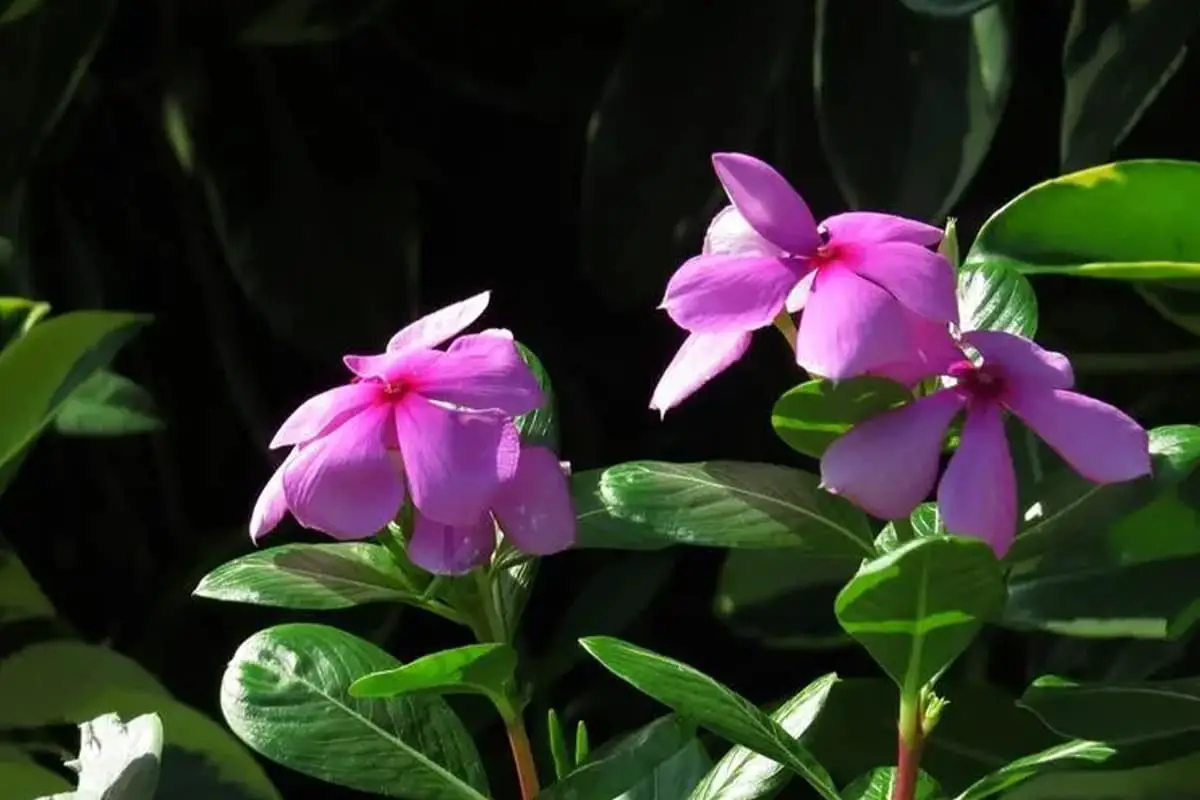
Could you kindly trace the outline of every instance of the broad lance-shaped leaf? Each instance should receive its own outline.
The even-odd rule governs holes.
[[[977,781],[956,797],[955,800],[981,800],[1000,795],[1026,781],[1053,770],[1076,768],[1090,764],[1103,763],[1117,752],[1105,743],[1090,741],[1070,741],[1011,762]]]
[[[722,758],[693,791],[688,800],[755,800],[771,797],[790,781],[792,774],[779,762],[736,744]],[[838,678],[832,673],[817,679],[771,714],[771,719],[796,740],[800,740],[821,712]]]
[[[647,695],[672,708],[678,713],[728,740],[774,760],[799,773],[825,800],[839,800],[837,791],[829,775],[807,750],[778,723],[736,692],[690,666],[614,638],[597,636],[581,639],[580,643],[588,653],[614,674]]]
[[[67,764],[80,775],[77,792],[66,795],[63,799],[86,800],[97,798],[104,800],[153,800],[158,787],[163,745],[163,727],[159,717],[153,713],[140,716],[124,724],[116,714],[105,715],[80,725],[81,737],[79,760]]]
[[[712,763],[703,746],[696,738],[694,726],[670,714],[601,747],[576,769],[538,795],[539,800],[682,800]]]
[[[288,767],[324,781],[367,792],[409,800],[486,800],[489,794],[482,764],[466,729],[441,698],[421,694],[384,700],[351,698],[346,689],[358,676],[398,668],[399,662],[374,645],[327,625],[287,624],[266,629],[249,638],[237,649],[221,682],[221,707],[229,727],[258,753]]]
[[[349,687],[350,696],[358,698],[387,698],[420,691],[431,691],[441,693],[477,693],[488,697],[501,708],[508,707],[506,687],[513,679],[517,661],[517,653],[510,645],[499,643],[481,643],[430,654],[391,670],[376,672],[357,679]]]
[[[835,383],[826,379],[810,380],[787,391],[777,400],[772,410],[771,422],[775,431],[784,442],[800,453],[819,458],[833,441],[859,421],[905,403],[912,399],[912,393],[902,385],[883,378],[865,376]]]
[[[863,24],[860,7],[854,3],[820,0],[817,5],[815,60],[816,105],[822,141],[842,193],[854,209],[884,209],[922,219],[938,218],[951,209],[973,178],[989,148],[1007,100],[1011,78],[1008,4],[987,5],[970,17],[933,20],[910,11],[897,1],[876,3],[870,7],[871,25]],[[882,125],[880,114],[883,109],[893,110]]]
[[[403,602],[418,596],[385,547],[371,543],[348,542],[323,544],[288,544],[255,552],[226,563],[204,576],[193,592],[195,596],[216,600],[304,610],[326,610],[343,608],[374,602]]]
[[[871,530],[865,515],[848,502],[820,489],[815,475],[801,470],[761,463],[724,461],[683,464],[652,461],[635,461],[572,475],[571,486],[579,523],[580,547],[655,549],[675,544],[721,547],[799,547],[827,556],[848,555],[861,557],[871,555]]]
[[[163,424],[158,416],[154,400],[148,391],[130,379],[107,370],[98,370],[85,379],[65,400],[54,419],[55,430],[65,435],[84,436],[116,436],[152,432],[162,428]]]
[[[1063,736],[1103,741],[1113,744],[1129,744],[1167,738],[1176,735],[1200,730],[1200,678],[1122,683],[1079,683],[1056,676],[1042,676],[1029,686],[1019,703],[1038,716],[1046,726]]]
[[[712,152],[749,150],[767,112],[770,98],[791,52],[803,4],[788,0],[713,0],[700,4],[687,0],[671,0],[647,7],[616,62],[590,124],[582,182],[581,213],[582,261],[587,277],[612,305],[641,309],[657,304],[671,270],[697,251],[719,191],[710,160]]]
[[[1063,54],[1065,89],[1061,131],[1060,155],[1063,171],[1072,171],[1104,162],[1135,125],[1180,66],[1186,53],[1186,44],[1200,21],[1200,5],[1192,0],[1123,0],[1119,2],[1095,2],[1091,0],[1075,0]]]
[[[1038,324],[1038,309],[1036,295],[1028,279],[1010,265],[988,261],[964,265],[959,272],[957,289],[961,326],[964,331],[979,330],[998,330],[1030,338],[1036,333]]]
[[[964,651],[982,626],[1002,606],[1004,589],[1002,568],[987,544],[979,540],[955,537],[933,537],[913,540],[893,551],[863,564],[859,571],[838,596],[834,609],[843,628],[862,644],[899,687],[904,696],[912,697]]]

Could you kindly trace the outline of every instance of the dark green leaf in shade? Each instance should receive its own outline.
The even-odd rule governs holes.
[[[996,2],[998,0],[899,0],[906,6],[914,11],[932,16],[951,17],[970,15]]]
[[[1064,743],[1016,760],[977,781],[957,796],[954,800],[982,800],[1002,794],[1023,783],[1047,772],[1103,763],[1115,754],[1115,750],[1106,744],[1093,741],[1074,740]]]
[[[91,374],[64,401],[54,419],[54,427],[59,433],[76,436],[119,436],[160,430],[164,426],[158,415],[154,399],[147,390],[124,376],[102,369]]]
[[[1200,731],[1200,678],[1122,683],[1079,683],[1057,676],[1043,676],[1034,681],[1019,702],[1040,718],[1046,726],[1063,736],[1123,745],[1168,738],[1179,734]]]

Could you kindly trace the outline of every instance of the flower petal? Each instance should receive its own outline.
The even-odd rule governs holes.
[[[717,175],[731,202],[754,230],[771,243],[794,255],[806,255],[815,251],[821,242],[814,217],[805,202],[783,176],[765,162],[748,155],[737,153],[717,153],[712,156],[712,162]]]
[[[886,365],[906,360],[911,354],[909,318],[901,304],[883,289],[847,270],[835,267],[822,269],[818,275],[799,322],[797,337],[797,363],[810,373],[835,380],[841,380],[857,376]]]
[[[369,355],[347,355],[343,357],[343,362],[348,369],[359,378],[395,384],[401,382],[438,361],[445,353],[441,351],[426,349],[422,350],[404,349]]]
[[[279,428],[269,445],[270,449],[306,443],[335,428],[347,419],[375,402],[379,392],[377,387],[361,383],[336,387],[311,397],[294,410]]]
[[[737,209],[731,205],[720,210],[709,224],[702,247],[702,254],[716,254],[763,255],[775,257],[782,255],[781,249],[767,241],[755,231]]]
[[[409,394],[395,406],[396,428],[413,503],[419,511],[434,520],[451,525],[471,525],[488,509],[499,486],[515,474],[519,456],[519,435],[510,420],[496,413],[454,411],[435,404],[417,394]]]
[[[1005,398],[1005,405],[1031,428],[1079,474],[1095,483],[1110,483],[1126,481],[1150,474],[1152,468],[1150,459],[1148,434],[1138,423],[1119,409],[1090,397],[1063,389],[1042,390],[1022,387],[1008,393]]]
[[[933,322],[914,313],[905,311],[909,321],[910,340],[912,348],[906,358],[871,370],[871,374],[890,379],[907,386],[911,386],[926,378],[945,374],[951,365],[966,357],[951,335],[946,325]]]
[[[880,243],[887,242],[906,242],[926,247],[938,246],[944,234],[940,228],[907,218],[879,212],[848,212],[830,217],[821,223],[828,231],[832,241],[842,240],[846,241]]]
[[[391,410],[385,405],[367,409],[347,420],[332,432],[297,449],[283,471],[282,482],[287,503],[294,517],[305,527],[322,531],[338,539],[358,539],[370,537],[386,526],[397,515],[404,498],[404,486],[396,452],[387,448],[393,437],[389,424],[392,418]]]
[[[788,294],[799,280],[800,275],[795,269],[779,259],[759,256],[719,255],[701,255],[688,260],[674,274],[668,283],[662,306],[679,326],[691,332],[716,333],[753,330],[768,325],[783,308]]]
[[[545,405],[546,399],[529,367],[521,357],[511,336],[489,332],[463,336],[453,343],[449,349],[411,375],[413,389],[424,397],[468,408],[482,410],[495,409],[512,416],[520,415]]]
[[[817,269],[811,269],[804,275],[788,295],[785,301],[785,310],[789,313],[795,313],[803,309],[807,302],[818,273]]]
[[[491,517],[486,512],[473,522],[458,526],[451,526],[432,520],[420,513],[414,514],[414,531],[407,544],[407,556],[413,564],[435,575],[461,575],[487,563],[495,548],[495,527]]]
[[[1015,475],[1005,431],[1002,411],[998,404],[986,403],[970,408],[964,423],[959,446],[950,460],[938,489],[938,505],[948,533],[978,538],[987,542],[999,558],[1006,554],[1015,536],[1017,521],[1017,492]]]
[[[556,455],[548,449],[540,447],[527,447],[522,450],[517,471],[513,478],[503,486],[493,503],[492,510],[505,536],[518,550],[533,555],[548,555],[568,549],[576,540],[576,517],[563,469]]]
[[[752,333],[694,333],[689,335],[664,372],[654,391],[649,407],[665,414],[667,410],[676,406],[710,380],[742,357],[751,341]]]
[[[905,518],[928,496],[936,481],[944,434],[954,417],[963,407],[964,401],[953,392],[939,391],[902,407],[884,413],[860,423],[833,442],[821,458],[822,485],[833,493],[843,496],[879,519]]]
[[[946,258],[921,246],[904,242],[887,242],[857,245],[847,249],[845,265],[859,275],[884,289],[910,310],[935,322],[957,324],[959,320],[955,270]]]
[[[432,348],[437,346],[459,333],[478,319],[486,309],[490,301],[490,291],[485,291],[463,301],[456,303],[434,312],[408,325],[393,336],[386,347],[388,351]]]
[[[962,336],[963,340],[979,351],[985,361],[999,364],[1009,381],[1027,385],[1032,389],[1070,389],[1074,383],[1073,370],[1067,357],[1061,353],[1045,350],[1031,340],[1005,332],[980,330],[965,332]]]
[[[289,463],[295,458],[298,448],[293,448],[265,485],[253,509],[249,527],[250,537],[256,542],[276,527],[288,512],[288,507],[283,485],[283,474]]]

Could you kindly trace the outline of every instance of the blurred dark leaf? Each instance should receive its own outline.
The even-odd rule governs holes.
[[[1122,684],[1081,684],[1055,676],[1042,676],[1027,689],[1019,703],[1039,717],[1048,727],[1064,736],[1091,739],[1117,745],[1163,739],[1200,730],[1200,679],[1193,678],[1165,681]]]
[[[996,2],[996,0],[900,0],[905,6],[914,11],[935,16],[945,16],[949,17],[969,15]]]
[[[65,435],[80,436],[118,436],[162,430],[163,424],[158,416],[154,399],[147,390],[128,378],[108,370],[98,370],[85,379],[63,403],[54,419],[55,430]]]
[[[590,124],[582,192],[582,259],[587,276],[612,307],[651,308],[661,299],[667,277],[686,256],[699,251],[706,204],[719,189],[709,160],[712,152],[750,149],[765,114],[767,102],[790,53],[803,4],[787,0],[762,0],[750,4],[736,0],[713,0],[699,5],[688,0],[666,0],[648,12],[618,61]]]
[[[349,34],[383,17],[393,4],[393,0],[269,0],[256,3],[253,12],[243,23],[238,37],[241,41],[252,44],[281,45],[328,42]]]
[[[817,7],[815,90],[822,139],[844,197],[856,209],[886,210],[922,219],[939,218],[954,206],[984,159],[1006,103],[1011,79],[1008,3],[989,5],[970,18],[946,19],[918,15],[898,2],[875,3],[870,9],[871,24],[864,24],[862,4],[821,0]]]

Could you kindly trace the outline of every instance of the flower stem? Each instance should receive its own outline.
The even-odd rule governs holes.
[[[522,717],[519,713],[510,719],[506,720],[506,729],[515,766],[522,800],[534,800],[540,791],[538,775],[531,744],[526,731]]]
[[[924,742],[920,698],[920,694],[912,698],[901,697],[898,725],[898,747],[897,764],[891,800],[915,800],[919,774],[920,757]]]
[[[794,350],[796,345],[797,329],[794,322],[788,313],[785,311],[779,314],[775,319],[773,324],[781,333],[787,341],[790,347]]]

